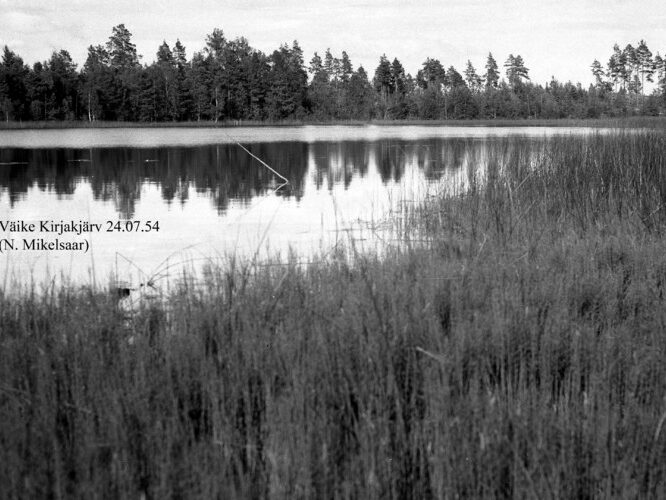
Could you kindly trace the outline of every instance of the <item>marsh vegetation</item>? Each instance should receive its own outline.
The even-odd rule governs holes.
[[[0,485],[2,498],[48,497],[245,498],[603,498],[658,497],[666,482],[666,253],[666,137],[661,132],[619,133],[547,138],[536,155],[532,145],[507,137],[493,143],[485,172],[468,171],[465,187],[405,207],[389,219],[398,237],[379,255],[358,252],[352,242],[326,257],[304,266],[294,254],[260,263],[233,258],[211,267],[194,282],[184,277],[176,290],[128,316],[110,294],[79,285],[0,294]]]

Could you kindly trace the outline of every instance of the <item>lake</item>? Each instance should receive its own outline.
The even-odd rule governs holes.
[[[385,245],[392,236],[382,230],[384,220],[407,204],[417,202],[444,189],[465,189],[469,171],[483,170],[489,144],[508,136],[536,145],[551,135],[589,133],[585,128],[516,127],[367,126],[302,126],[298,127],[191,128],[128,128],[0,131],[0,288],[33,282],[44,284],[66,277],[76,282],[108,284],[110,277],[133,288],[149,279],[161,283],[178,278],[185,271],[198,272],[205,263],[232,255],[261,259],[294,249],[303,260],[329,251],[342,240],[360,250]]]

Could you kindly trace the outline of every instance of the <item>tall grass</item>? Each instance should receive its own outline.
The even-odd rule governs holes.
[[[511,138],[496,141],[483,174],[470,170],[466,190],[427,201],[406,213],[412,243],[386,249],[381,258],[348,250],[319,263],[302,266],[292,257],[263,267],[231,261],[206,273],[203,287],[184,281],[177,292],[127,318],[111,296],[73,287],[0,299],[0,497],[293,498],[556,498],[659,497],[666,488],[666,261],[664,231],[666,227],[666,139],[662,133],[621,133],[550,139],[537,150]]]

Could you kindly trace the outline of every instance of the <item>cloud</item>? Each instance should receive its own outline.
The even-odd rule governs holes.
[[[0,47],[8,46],[11,50],[15,51],[18,49],[17,48],[25,46],[25,41],[18,39],[8,39],[0,38]]]
[[[3,15],[5,27],[8,31],[26,32],[35,29],[39,29],[39,27],[43,25],[44,20],[42,16],[18,11],[9,11]]]

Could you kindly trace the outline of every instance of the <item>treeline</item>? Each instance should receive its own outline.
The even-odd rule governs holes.
[[[263,120],[315,120],[527,118],[586,118],[661,114],[666,107],[666,59],[652,53],[643,40],[635,49],[631,44],[622,50],[616,45],[606,67],[595,60],[591,68],[597,82],[589,87],[553,79],[545,85],[531,83],[528,69],[520,55],[509,55],[503,65],[504,77],[492,53],[488,56],[481,74],[469,60],[462,74],[452,66],[447,69],[439,60],[427,58],[415,76],[406,73],[400,61],[382,56],[372,78],[361,65],[356,70],[345,50],[338,59],[327,49],[323,58],[316,53],[307,66],[298,41],[283,45],[268,55],[254,48],[243,37],[229,41],[219,28],[206,37],[205,47],[188,61],[184,46],[177,40],[171,48],[166,41],[157,49],[155,62],[142,65],[129,30],[122,23],[112,29],[112,34],[104,45],[90,46],[84,66],[79,70],[66,50],[55,51],[47,61],[27,66],[20,57],[5,45],[0,66],[0,118],[4,121],[43,121],[62,120],[163,122],[176,121]]]

